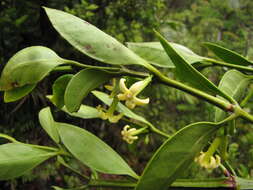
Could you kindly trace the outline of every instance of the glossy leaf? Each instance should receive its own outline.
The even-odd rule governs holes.
[[[18,177],[22,175],[26,172],[32,169],[44,161],[58,154],[54,152],[32,147],[28,145],[21,143],[9,143],[7,144],[0,145],[0,180],[5,180],[12,179]]]
[[[83,99],[87,96],[90,91],[96,88],[109,80],[112,76],[112,75],[106,72],[100,70],[90,69],[84,69],[73,76],[71,80],[69,82],[66,89],[64,97],[65,106],[69,112],[77,112],[80,107]]]
[[[223,76],[219,84],[218,88],[220,89],[231,96],[232,97],[237,101],[239,101],[242,97],[244,94],[246,89],[250,82],[251,79],[252,78],[236,70],[228,70]],[[223,120],[226,116],[226,113],[222,110],[218,108],[215,108],[215,121],[219,121]]]
[[[62,123],[58,123],[58,129],[61,139],[63,143],[70,152],[79,160],[84,164],[93,169],[100,172],[112,174],[120,174],[129,175],[135,178],[139,177],[136,174],[120,156],[110,147],[97,137],[84,129],[68,124]]]
[[[109,64],[122,65],[134,64],[145,65],[146,61],[141,58],[114,38],[105,33],[97,28],[91,24],[79,18],[67,13],[62,11],[49,8],[44,8],[53,26],[61,35],[65,39],[73,46],[80,51],[85,54],[99,61],[104,62]]]
[[[224,61],[228,63],[239,65],[247,66],[253,64],[252,62],[251,62],[241,55],[231,50],[225,48],[216,44],[208,42],[207,42],[203,44],[209,49],[218,57]]]
[[[50,107],[45,107],[47,108],[43,108],[39,113],[39,119],[40,123],[43,128],[53,140],[57,143],[59,143],[60,139],[59,140],[59,135],[57,130],[55,121],[54,120],[51,112]]]
[[[22,98],[31,92],[36,86],[36,84],[28,84],[30,85],[26,85],[21,87],[14,88],[10,90],[4,92],[4,101],[5,103],[12,102],[16,101]]]
[[[149,122],[144,118],[138,115],[133,112],[128,108],[121,103],[119,102],[116,108],[116,110],[122,113],[124,113],[124,115],[128,117],[142,122],[148,124]],[[112,98],[111,98],[105,93],[98,91],[92,91],[92,95],[93,94],[104,103],[108,105],[109,106],[110,106],[112,102]]]
[[[175,68],[173,62],[169,57],[162,46],[159,42],[152,42],[134,43],[130,42],[132,43],[127,43],[127,46],[138,55],[152,64],[160,67],[173,68]],[[203,57],[200,56],[196,54],[192,51],[186,47],[179,44],[173,43],[170,42],[170,45],[178,51],[182,56],[185,60],[191,64],[203,61]]]
[[[186,82],[192,86],[192,87],[197,88],[203,91],[208,92],[214,95],[218,95],[222,96],[226,98],[229,96],[220,90],[210,81],[203,75],[198,71],[189,63],[182,57],[181,53],[172,46],[170,44],[167,40],[158,33],[156,33],[162,45],[166,52],[170,57],[176,67],[175,71],[178,78],[183,81]]]
[[[163,144],[156,152],[150,160],[136,186],[135,190],[155,190],[153,189],[165,190],[169,187],[176,178],[185,172],[185,171],[190,165],[193,161],[195,156],[199,153],[208,142],[212,136],[219,128],[218,124],[213,123],[209,122],[199,122],[185,127],[179,131],[169,139],[163,143]]]
[[[52,95],[51,100],[58,108],[62,108],[64,105],[64,94],[67,86],[69,82],[74,75],[70,74],[66,74],[61,76],[54,82],[54,83],[52,87],[53,94]]]
[[[77,112],[69,113],[65,106],[64,108],[63,106],[62,110],[68,114],[74,117],[83,118],[81,119],[85,119],[100,118],[99,113],[97,109],[93,107],[85,105],[81,105],[78,111]]]
[[[60,58],[55,52],[48,48],[41,46],[33,46],[24,49],[15,54],[8,62],[4,68],[1,75],[0,82],[0,90],[9,90],[14,88],[21,87],[28,84],[35,84],[41,80],[52,70],[57,66],[64,63],[64,59]]]

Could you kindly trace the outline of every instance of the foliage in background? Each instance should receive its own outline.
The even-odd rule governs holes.
[[[9,58],[19,50],[25,47],[33,45],[44,45],[52,48],[58,53],[65,56],[64,58],[74,57],[82,62],[96,64],[96,63],[69,47],[67,43],[59,37],[53,29],[48,27],[48,22],[43,11],[41,9],[41,5],[64,10],[90,22],[123,42],[130,41],[151,41],[155,39],[153,31],[153,28],[160,28],[169,40],[188,46],[203,55],[208,52],[201,46],[196,46],[196,42],[212,41],[239,52],[252,58],[252,46],[250,42],[252,38],[252,12],[253,2],[249,0],[239,1],[228,0],[226,1],[212,0],[208,1],[199,0],[165,1],[159,0],[155,1],[149,0],[145,2],[141,0],[135,1],[127,1],[123,0],[113,1],[106,0],[80,1],[66,0],[62,1],[58,0],[37,1],[27,0],[22,1],[6,0],[2,0],[0,7],[0,54],[1,70]],[[207,120],[213,117],[211,108],[206,109],[206,105],[188,95],[186,96],[176,90],[165,89],[161,86],[156,86],[156,90],[152,97],[151,107],[147,110],[143,109],[138,110],[144,115],[147,115],[156,125],[159,124],[160,128],[166,131],[173,132],[183,126],[193,121]],[[48,81],[43,81],[31,95],[16,103],[12,103],[7,105],[0,102],[1,109],[0,114],[4,118],[1,122],[0,127],[2,132],[13,135],[21,140],[27,138],[36,143],[47,143],[48,139],[42,135],[40,129],[30,134],[30,131],[38,126],[37,115],[39,108],[47,103],[41,97],[47,94],[50,90],[48,87]],[[243,132],[237,133],[241,143],[236,143],[231,146],[231,157],[235,167],[239,170],[242,176],[250,177],[252,172],[249,168],[252,166],[251,157],[246,154],[253,151],[252,144],[250,140],[250,130],[246,127]],[[104,128],[93,122],[87,123],[67,117],[67,121],[71,121],[81,126],[91,126],[92,130],[109,141],[114,142],[116,147],[127,154],[127,146],[116,145],[117,139],[110,137],[108,138],[103,132]],[[129,148],[133,150],[132,154],[141,154],[141,152],[136,151],[138,146],[142,147],[144,141],[134,147]],[[158,145],[159,139],[155,139],[150,138],[154,150]],[[131,160],[137,165],[147,158],[149,153],[144,153],[143,160]],[[216,76],[207,70],[203,70],[212,78],[218,81]],[[236,150],[244,148],[245,154],[236,155]],[[243,160],[243,165],[237,166],[238,160]],[[53,173],[54,167],[49,169],[48,176]],[[67,116],[63,114],[58,114],[59,119]],[[165,109],[169,114],[160,115]],[[88,100],[94,102],[98,101],[91,98]],[[201,115],[197,115],[201,108]],[[175,125],[180,120],[181,124]],[[53,79],[57,78],[57,75],[51,78]],[[11,113],[9,116],[4,113]],[[92,125],[97,126],[93,129]],[[143,152],[147,152],[144,148]]]

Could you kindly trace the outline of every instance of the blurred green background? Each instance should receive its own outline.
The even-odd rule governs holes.
[[[202,42],[214,42],[237,52],[251,59],[253,58],[252,30],[253,26],[253,0],[247,0],[122,0],[1,0],[0,5],[0,71],[12,55],[23,48],[30,46],[39,45],[47,46],[57,52],[61,57],[73,59],[88,64],[96,64],[96,62],[76,51],[53,29],[41,7],[45,6],[62,10],[75,15],[91,23],[122,42],[132,42],[157,41],[154,34],[153,29],[162,32],[168,40],[187,46],[200,55],[213,56],[202,46]],[[145,95],[151,97],[151,102],[147,107],[137,108],[137,112],[143,115],[161,130],[172,133],[192,122],[208,120],[213,121],[213,107],[197,99],[173,89],[159,85],[155,85],[145,91]],[[3,100],[3,93],[0,91],[0,119],[0,132],[13,136],[20,141],[44,145],[53,144],[39,125],[37,115],[40,109],[51,104],[46,100],[45,95],[51,94],[51,83],[60,75],[54,74],[41,82],[31,94],[16,102],[5,104]],[[72,123],[90,130],[104,140],[119,152],[140,173],[148,160],[163,140],[154,135],[141,138],[136,144],[128,145],[120,139],[120,131],[125,122],[114,125],[98,120],[83,120],[70,117],[54,108],[56,120]],[[82,184],[82,180],[72,173],[56,164],[54,159],[21,177],[12,181],[0,182],[0,189],[23,190],[23,189],[36,190],[50,189],[51,185],[70,187]],[[238,130],[234,137],[230,138],[229,159],[239,176],[249,178],[253,176],[253,130],[249,124],[238,121]],[[185,172],[184,178],[211,176],[220,176],[219,172],[208,173],[194,164],[190,170]],[[221,68],[203,69],[204,74],[217,84],[225,69]],[[98,100],[90,96],[85,101],[92,105],[99,104]],[[101,175],[107,179],[113,179],[115,176]],[[80,168],[84,172],[89,172],[84,168]],[[252,107],[249,103],[248,110]]]

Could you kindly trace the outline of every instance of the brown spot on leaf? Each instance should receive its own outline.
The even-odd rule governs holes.
[[[116,51],[119,49],[116,47],[114,47],[113,50]]]
[[[19,86],[18,82],[12,82],[11,85],[13,87],[19,87]]]
[[[92,50],[92,46],[88,44],[87,46],[86,44],[84,48],[88,51]]]

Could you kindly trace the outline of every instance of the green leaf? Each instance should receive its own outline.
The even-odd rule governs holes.
[[[60,139],[59,140],[59,135],[57,130],[55,121],[54,120],[51,112],[50,107],[45,107],[47,108],[43,108],[39,113],[39,119],[40,123],[43,128],[54,141],[54,142],[59,143]]]
[[[169,135],[158,130],[153,126],[153,124],[148,121],[143,117],[138,115],[133,112],[128,108],[121,103],[119,102],[117,105],[116,110],[119,112],[124,114],[124,116],[128,117],[135,120],[139,121],[149,126],[151,130],[155,130],[157,131],[155,132],[160,131],[158,132],[164,136],[170,137],[169,136]],[[113,100],[112,98],[111,98],[105,93],[97,91],[92,91],[93,94],[104,103],[110,106]]]
[[[251,77],[244,74],[236,70],[228,70],[223,76],[219,84],[218,88],[222,90],[224,92],[228,94],[234,99],[237,101],[241,101],[240,100],[244,94],[246,89],[250,83]],[[226,116],[228,114],[222,110],[216,107],[215,108],[215,121],[219,121],[223,120]]]
[[[53,186],[51,187],[55,189],[53,190],[67,190],[56,186]]]
[[[62,188],[57,186],[53,186],[51,187],[55,190],[83,190],[87,189],[87,186],[86,185],[84,186],[73,188],[69,188],[65,189],[67,188]]]
[[[235,179],[237,187],[241,188],[239,189],[242,190],[252,190],[253,188],[253,180],[251,179],[245,179],[237,177],[235,177]]]
[[[124,115],[128,117],[142,122],[148,124],[149,122],[144,118],[138,115],[133,112],[128,108],[121,103],[119,102],[117,105],[116,110],[119,112],[124,113]],[[108,94],[98,91],[92,91],[93,96],[94,95],[104,103],[108,105],[109,106],[110,106],[113,100],[114,99],[110,98]]]
[[[91,168],[103,173],[129,175],[135,178],[138,178],[137,174],[133,171],[123,159],[110,147],[97,137],[84,129],[68,124],[64,123],[58,123],[58,129],[61,139],[63,143],[70,152],[79,160],[84,164]]]
[[[141,65],[145,65],[146,61],[141,58],[129,49],[112,37],[97,28],[91,24],[79,18],[65,12],[49,8],[44,7],[45,10],[53,26],[61,35],[65,39],[73,46],[80,51],[85,54],[99,61],[104,62],[110,64],[121,65],[136,64]]]
[[[18,100],[30,93],[36,86],[36,84],[28,84],[30,85],[25,85],[21,87],[13,88],[15,89],[8,90],[4,92],[4,101],[5,103],[17,101]]]
[[[172,184],[174,180],[178,178],[182,174],[183,174],[193,161],[195,156],[199,153],[208,142],[212,136],[219,128],[218,124],[209,122],[199,122],[185,127],[179,131],[169,139],[163,143],[163,144],[156,152],[150,160],[136,186],[135,190],[155,190],[153,189],[165,190]]]
[[[52,70],[57,66],[64,63],[64,59],[60,58],[55,52],[48,48],[40,46],[33,46],[24,49],[15,54],[8,62],[4,68],[1,75],[0,82],[0,90],[10,90],[14,88],[21,87],[28,84],[36,84],[41,80]]]
[[[66,88],[69,82],[74,75],[70,74],[67,74],[60,76],[54,83],[52,87],[53,94],[52,95],[51,99],[50,99],[58,108],[62,108],[64,105],[64,96]]]
[[[213,43],[207,42],[203,44],[209,49],[217,56],[224,61],[228,63],[234,64],[237,65],[241,65],[245,66],[252,65],[253,63],[251,62],[241,55],[231,50],[225,48]]]
[[[65,106],[61,109],[65,112],[70,115],[74,117],[78,117],[83,119],[87,119],[98,118],[100,117],[99,114],[98,110],[96,108],[89,106],[85,105],[81,105],[78,111],[76,112],[71,113],[67,110]]]
[[[173,68],[175,68],[173,62],[164,50],[163,46],[158,42],[152,42],[134,43],[130,42],[132,43],[127,43],[127,46],[138,55],[152,64],[160,67]],[[170,42],[169,44],[178,51],[187,62],[191,64],[198,62],[200,62],[204,60],[204,58],[196,54],[192,51],[186,47],[179,44],[173,43]]]
[[[80,176],[86,179],[88,179],[90,178],[84,175],[78,170],[70,165],[71,164],[66,163],[63,157],[59,156],[57,156],[57,162],[59,163],[70,170],[74,172]]]
[[[112,76],[112,75],[108,73],[101,70],[89,69],[84,69],[79,72],[73,76],[71,80],[69,82],[65,91],[64,99],[65,105],[68,111],[71,112],[77,112],[80,107],[83,99],[87,96],[90,91],[96,88],[109,80]]]
[[[0,145],[0,180],[7,180],[12,179],[18,177],[22,175],[26,172],[32,169],[44,161],[56,155],[58,153],[50,151],[33,147],[29,145],[21,143],[10,143],[6,144]]]
[[[193,87],[212,94],[214,95],[218,95],[222,96],[227,99],[230,99],[230,97],[220,90],[210,81],[203,75],[198,71],[183,58],[179,51],[174,48],[167,40],[158,33],[156,31],[157,36],[166,52],[169,56],[175,65],[176,67],[175,71],[178,78],[183,81],[188,83],[189,84]]]

